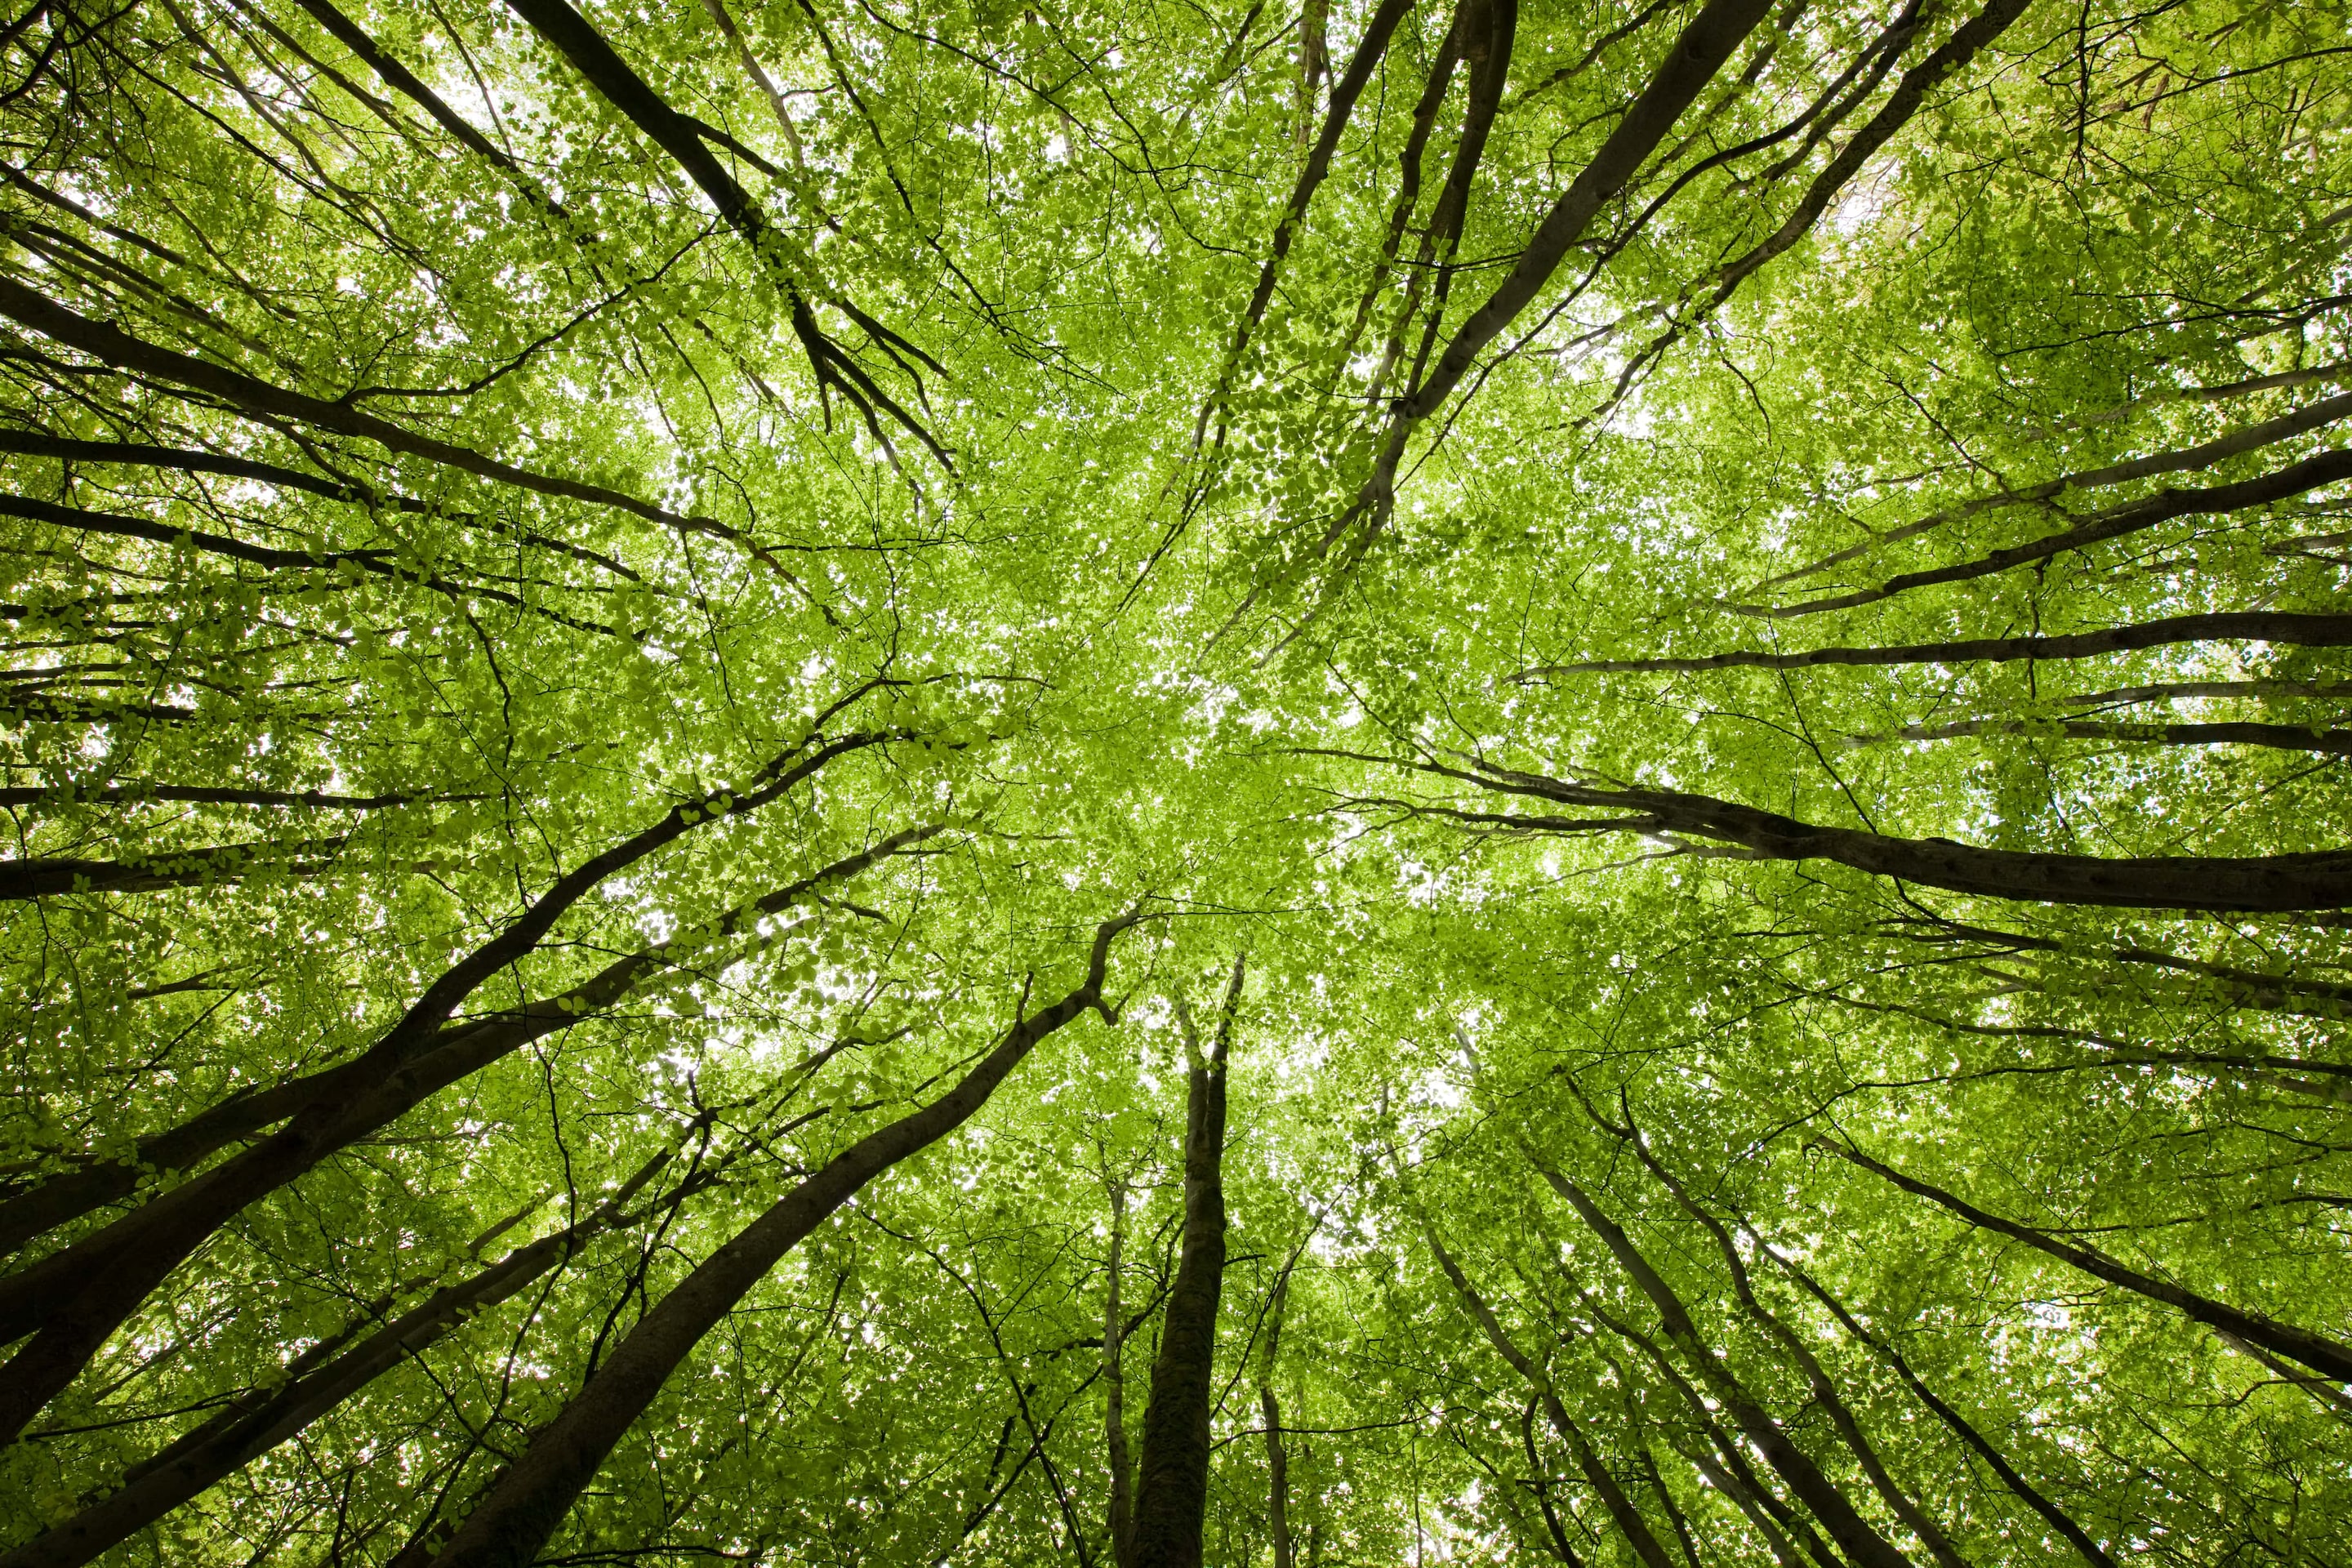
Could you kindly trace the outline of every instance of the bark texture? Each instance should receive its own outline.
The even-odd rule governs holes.
[[[1201,1568],[1209,1466],[1215,1333],[1226,1247],[1222,1163],[1225,1119],[1225,1069],[1232,1027],[1244,977],[1244,960],[1237,958],[1220,1024],[1206,1060],[1200,1057],[1186,1014],[1187,1042],[1194,1056],[1188,1079],[1188,1110],[1184,1158],[1184,1227],[1176,1279],[1163,1320],[1159,1354],[1154,1361],[1141,1448],[1133,1544],[1132,1568]]]
[[[1620,831],[1738,846],[1751,858],[1794,861],[1826,859],[1866,873],[1967,894],[2024,901],[2107,907],[2255,912],[2352,908],[2352,850],[2330,850],[2252,858],[2203,857],[2115,858],[1990,849],[1938,838],[1911,839],[1819,825],[1685,791],[1591,787],[1482,764],[1474,771],[1412,763],[1421,771],[1463,781],[1499,793],[1622,814],[1607,817],[1567,818],[1536,815],[1486,814],[1414,805],[1408,808],[1523,832],[1576,834]]]

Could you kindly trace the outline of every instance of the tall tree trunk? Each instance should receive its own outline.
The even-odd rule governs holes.
[[[2352,1383],[2352,1348],[2313,1331],[2233,1307],[2131,1268],[2097,1251],[2058,1239],[2029,1226],[1991,1215],[1948,1192],[1893,1169],[1858,1152],[1826,1141],[1816,1141],[1811,1146],[1837,1155],[1911,1193],[1930,1199],[1973,1226],[2018,1241],[2106,1282],[2176,1308],[2192,1319],[2298,1363],[2339,1384]]]
[[[1824,1527],[1843,1552],[1863,1568],[1909,1568],[1908,1560],[1855,1510],[1845,1495],[1748,1393],[1715,1350],[1701,1338],[1685,1303],[1634,1246],[1631,1238],[1580,1186],[1559,1173],[1539,1163],[1537,1168],[1601,1239],[1659,1314],[1668,1338],[1725,1407],[1741,1432]]]
[[[330,837],[281,841],[263,840],[157,851],[119,861],[40,857],[0,861],[0,900],[20,900],[77,893],[132,893],[239,882],[249,877],[311,878],[331,871],[334,858],[347,845],[347,835]]]
[[[1549,1375],[1511,1340],[1498,1319],[1446,1248],[1433,1228],[1423,1220],[1423,1234],[1431,1251],[1488,1342],[1510,1366],[1530,1384],[1540,1399],[1549,1420],[1643,1568],[1675,1568],[1672,1560],[1629,1495],[1606,1466],[1590,1439],[1561,1402]]]
[[[24,1190],[0,1206],[0,1243],[12,1247],[135,1190],[152,1168],[184,1170],[226,1145],[323,1103],[357,1095],[377,1125],[515,1050],[597,1015],[677,957],[667,945],[624,957],[565,992],[461,1024],[444,1024],[409,1064],[394,1094],[365,1102],[365,1071],[387,1072],[386,1037],[363,1056],[264,1091],[230,1100],[165,1132],[140,1141],[131,1161],[98,1163]],[[0,1279],[0,1342],[40,1327],[61,1296],[92,1276],[111,1255],[140,1237],[142,1209],[35,1264]],[[825,882],[853,877],[877,861],[937,834],[938,826],[909,829],[726,914],[711,930],[725,936],[762,913],[774,913]]]
[[[1991,510],[2054,500],[2069,491],[2107,487],[2168,473],[2206,469],[2230,458],[2306,433],[2352,414],[2352,395],[2341,395],[2271,420],[2242,428],[2194,447],[2157,453],[1960,503],[1873,536],[1869,540],[1766,580],[1750,592],[1759,592],[1818,574],[1960,520]],[[1822,605],[1817,602],[1789,606],[1734,605],[1742,612],[1773,619],[1805,615]]]
[[[218,397],[247,414],[291,420],[352,437],[533,492],[605,506],[680,531],[707,533],[749,546],[739,531],[707,518],[681,516],[628,495],[602,487],[526,469],[400,426],[360,409],[271,384],[248,374],[137,339],[110,323],[86,318],[15,281],[0,278],[0,313],[29,329],[111,365]]]
[[[586,1219],[513,1251],[496,1263],[443,1289],[330,1361],[293,1369],[298,1373],[275,1391],[247,1396],[125,1472],[121,1488],[1,1557],[0,1568],[79,1568],[329,1415],[376,1379],[551,1271],[605,1230],[639,1222],[709,1184],[696,1180],[635,1215],[624,1215],[626,1204],[673,1156],[667,1150],[645,1164]]]
[[[1286,1265],[1274,1289],[1259,1393],[1269,1476],[1268,1521],[1274,1568],[1295,1568],[1295,1554],[1290,1528],[1287,1463],[1279,1403],[1276,1389],[1279,1343],[1286,1309],[1290,1269]]]
[[[1697,1203],[1681,1182],[1658,1161],[1630,1118],[1623,1126],[1610,1123],[1587,1101],[1584,1108],[1596,1124],[1614,1135],[1667,1190],[1678,1206],[1702,1226],[1716,1242],[1732,1279],[1734,1293],[1745,1312],[1798,1364],[1814,1398],[1888,1508],[1919,1538],[1941,1568],[1969,1568],[1940,1527],[1894,1478],[1816,1354],[1780,1315],[1769,1310],[1757,1296],[1750,1275],[1728,1228],[1711,1212]]]
[[[2332,647],[2352,646],[2352,615],[2248,611],[2179,616],[2131,626],[2070,634],[1978,638],[1888,647],[1836,647],[1786,653],[1746,649],[1701,657],[1597,660],[1531,668],[1508,678],[1521,683],[1563,674],[1602,672],[1675,673],[1739,668],[1788,670],[1829,666],[1901,666],[1928,664],[2065,660],[2197,642],[2224,640],[2261,641],[2288,646]]]
[[[1305,0],[1299,23],[1300,36],[1297,61],[1297,142],[1302,150],[1306,149],[1314,122],[1314,111],[1321,82],[1328,70],[1328,0]]]
[[[367,1054],[330,1072],[337,1087],[291,1118],[283,1129],[56,1256],[0,1282],[8,1338],[38,1330],[0,1373],[0,1443],[16,1437],[37,1412],[67,1385],[155,1286],[240,1211],[400,1117],[432,1094],[526,1043],[577,1021],[577,1004],[451,1030],[442,1028],[456,1007],[489,975],[537,944],[559,910],[643,853],[621,855],[655,834],[647,833],[587,864],[509,930],[445,973]],[[790,904],[814,884],[870,863],[905,840],[904,834],[730,914],[730,921],[753,916],[777,899]],[[597,1005],[608,1005],[660,961],[645,952],[611,965],[589,984],[607,987]],[[781,780],[744,800],[770,799],[785,786]],[[794,779],[817,765],[814,759],[784,776]]]
[[[1035,1045],[1090,1009],[1114,1024],[1117,1017],[1101,995],[1114,937],[1148,916],[1129,914],[1097,926],[1085,981],[1055,1003],[1015,1023],[997,1046],[939,1100],[853,1142],[707,1258],[643,1316],[579,1390],[477,1501],[434,1563],[435,1568],[529,1568],[606,1457],[697,1344],[787,1253],[876,1176],[935,1142],[970,1119]]]
[[[1710,796],[1673,790],[1607,788],[1577,784],[1480,763],[1472,771],[1423,763],[1404,765],[1498,793],[1625,815],[1575,818],[1469,812],[1444,806],[1413,806],[1421,814],[1515,826],[1517,831],[1580,835],[1615,831],[1694,837],[1738,846],[1750,858],[1793,861],[1824,859],[1874,875],[1968,894],[2014,900],[2101,907],[2274,912],[2352,907],[2352,851],[2334,850],[2247,858],[2183,856],[2117,858],[1990,849],[1939,838],[1912,839],[1811,823]]]
[[[2184,491],[2163,489],[2152,498],[2088,519],[2072,529],[1991,552],[1975,561],[1897,575],[1876,586],[1767,612],[1777,616],[1819,613],[1872,604],[1916,588],[1980,578],[2144,530],[2180,517],[2221,513],[2272,503],[2352,476],[2352,450],[2326,451],[2267,475],[2236,483]],[[2327,401],[2280,423],[2291,425],[2305,416],[2321,424],[2352,411],[2352,395]]]
[[[1127,1218],[1127,1188],[1122,1182],[1108,1183],[1113,1218],[1108,1269],[1108,1279],[1105,1314],[1102,1367],[1106,1388],[1105,1444],[1109,1477],[1107,1523],[1112,1559],[1116,1568],[1129,1568],[1132,1557],[1134,1476],[1126,1431],[1121,1291],[1122,1254]]]
[[[1909,725],[1878,734],[1854,735],[1850,742],[1859,745],[1890,741],[1938,740],[2006,734],[2136,743],[2196,746],[2231,744],[2352,756],[2352,730],[2244,721],[2194,723],[1982,719],[1932,725]]]
[[[1178,1001],[1191,1061],[1184,1160],[1184,1226],[1176,1278],[1162,1323],[1159,1353],[1154,1363],[1141,1449],[1133,1547],[1133,1568],[1200,1568],[1211,1448],[1211,1405],[1216,1325],[1225,1257],[1226,1222],[1222,1181],[1229,1042],[1244,984],[1245,960],[1237,956],[1213,1044],[1203,1060],[1188,1010]]]
[[[1743,1222],[1741,1226],[1756,1240],[1759,1248],[1829,1310],[1850,1335],[1887,1362],[1916,1396],[1971,1449],[1977,1453],[2001,1481],[2073,1545],[2094,1568],[2118,1568],[2114,1560],[2082,1527],[2015,1469],[2006,1458],[1968,1420],[1930,1389],[1893,1344],[1874,1335],[1863,1326],[1833,1294]]]

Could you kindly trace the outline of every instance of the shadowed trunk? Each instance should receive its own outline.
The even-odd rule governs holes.
[[[1912,839],[1815,824],[1706,795],[1661,789],[1620,789],[1582,785],[1480,763],[1471,772],[1428,763],[1404,763],[1419,771],[1462,781],[1496,793],[1627,814],[1614,817],[1578,818],[1476,813],[1416,805],[1408,809],[1525,832],[1580,835],[1627,831],[1669,838],[1687,837],[1737,846],[1751,859],[1799,861],[1826,859],[1866,873],[1967,894],[2030,902],[2187,910],[2269,912],[2352,907],[2352,851],[2332,850],[2248,858],[2184,856],[2122,858],[1990,849],[1939,838]]]
[[[624,1215],[623,1207],[673,1157],[667,1150],[649,1161],[590,1215],[577,1224],[518,1249],[467,1279],[447,1287],[330,1361],[309,1355],[289,1370],[295,1374],[275,1391],[249,1394],[124,1473],[121,1488],[0,1558],[0,1568],[79,1568],[329,1415],[379,1377],[555,1268],[603,1232],[643,1221],[709,1184],[698,1179],[634,1215]],[[330,1353],[349,1338],[348,1333],[318,1348]]]
[[[493,973],[534,948],[562,910],[608,876],[688,830],[688,807],[672,811],[662,825],[588,862],[501,935],[446,973],[367,1053],[323,1075],[332,1086],[289,1119],[281,1130],[31,1268],[0,1281],[0,1337],[33,1336],[0,1373],[0,1442],[16,1436],[35,1414],[66,1386],[153,1289],[237,1213],[409,1111],[432,1094],[509,1052],[617,999],[646,972],[666,962],[659,950],[630,956],[557,1000],[455,1030],[442,1027],[457,1005]],[[817,882],[861,868],[907,842],[904,834],[727,916],[729,924],[787,905]],[[762,804],[852,743],[836,742],[740,803]]]
[[[1117,1022],[1102,994],[1111,942],[1119,932],[1149,917],[1130,914],[1097,926],[1085,981],[1038,1014],[1016,1021],[995,1047],[939,1100],[853,1142],[702,1262],[638,1321],[576,1394],[477,1500],[444,1550],[432,1559],[435,1568],[529,1568],[607,1456],[698,1342],[787,1253],[878,1174],[937,1142],[967,1121],[1037,1043],[1091,1009]]]
[[[18,1190],[0,1205],[0,1247],[13,1251],[33,1237],[135,1191],[157,1171],[184,1170],[227,1145],[288,1120],[316,1103],[348,1091],[363,1058],[215,1106],[175,1128],[140,1141],[131,1161],[99,1161]],[[593,1016],[625,996],[641,981],[669,966],[673,955],[666,946],[625,956],[564,993],[438,1030],[399,1088],[411,1106],[520,1047]],[[37,1328],[52,1297],[98,1268],[104,1255],[138,1232],[121,1221],[0,1280],[0,1340]],[[856,874],[887,855],[933,836],[939,829],[926,826],[902,833],[734,911],[712,929],[722,936],[758,913],[773,913],[819,884]]]
[[[1741,1436],[1759,1452],[1851,1560],[1865,1568],[1908,1568],[1908,1560],[1853,1508],[1843,1491],[1786,1433],[1780,1423],[1754,1400],[1716,1351],[1701,1338],[1685,1303],[1634,1246],[1629,1234],[1606,1215],[1580,1187],[1560,1173],[1538,1163],[1537,1169],[1601,1239],[1659,1314],[1668,1338],[1732,1418]]]
[[[2138,531],[2180,517],[2218,514],[2275,502],[2352,476],[2352,451],[2337,449],[2319,454],[2271,474],[2236,483],[2184,491],[2165,489],[2154,497],[2082,521],[2074,528],[1988,553],[1978,560],[1897,575],[1876,586],[1768,612],[1776,616],[1813,614],[1872,604],[1916,588],[1981,578]],[[2295,433],[2352,412],[2352,394],[2278,422]]]
[[[1433,1229],[1424,1220],[1423,1232],[1435,1259],[1491,1345],[1535,1390],[1556,1433],[1569,1448],[1579,1468],[1643,1568],[1675,1568],[1673,1561],[1634,1503],[1607,1467],[1584,1431],[1564,1406],[1549,1376],[1511,1340],[1492,1310],[1462,1270]]]
[[[267,840],[155,852],[131,860],[108,861],[64,858],[37,858],[0,861],[0,900],[19,900],[76,893],[142,892],[238,882],[249,877],[310,878],[332,869],[331,858],[344,848],[346,837],[278,842]]]
[[[1794,669],[1830,666],[1883,666],[2072,659],[2202,641],[2225,640],[2261,641],[2294,647],[2352,647],[2352,615],[2245,611],[2172,616],[2133,626],[2070,634],[1978,638],[1886,647],[1835,647],[1785,653],[1759,650],[1742,650],[1699,657],[1594,660],[1530,668],[1508,678],[1520,684],[1562,674],[1607,672],[1681,673],[1735,668]]]
[[[1274,1568],[1295,1568],[1295,1554],[1288,1518],[1287,1457],[1284,1442],[1280,1407],[1275,1386],[1280,1339],[1287,1297],[1290,1269],[1287,1265],[1276,1283],[1269,1316],[1265,1363],[1260,1388],[1260,1402],[1269,1473],[1268,1518]]]
[[[1608,1122],[1587,1102],[1586,1109],[1595,1124],[1620,1139],[1625,1148],[1666,1188],[1678,1205],[1713,1237],[1732,1281],[1735,1295],[1746,1314],[1780,1345],[1803,1373],[1813,1397],[1887,1507],[1920,1540],[1941,1568],[1969,1568],[1946,1533],[1920,1502],[1899,1484],[1819,1358],[1782,1317],[1766,1306],[1755,1292],[1753,1282],[1730,1230],[1692,1195],[1686,1186],[1660,1163],[1629,1117],[1622,1126]]]
[[[2192,1319],[2302,1364],[2337,1384],[2352,1383],[2352,1348],[2306,1330],[2233,1307],[2135,1270],[2101,1253],[2058,1239],[2035,1229],[1978,1209],[1955,1194],[1893,1169],[1856,1151],[1818,1140],[1812,1145],[1875,1173],[1902,1189],[1935,1202],[1974,1226],[2013,1239],[2106,1282],[2177,1309]]]
[[[610,489],[526,469],[406,428],[357,408],[277,386],[248,374],[140,340],[110,323],[84,317],[12,279],[0,279],[0,313],[37,333],[114,366],[220,398],[250,416],[294,420],[339,434],[371,440],[393,451],[419,457],[480,477],[546,495],[611,507],[666,526],[736,539],[737,532],[708,519],[683,517]]]
[[[2114,1559],[2069,1516],[2018,1471],[1977,1427],[1936,1394],[1924,1382],[1894,1345],[1869,1332],[1836,1298],[1797,1264],[1770,1245],[1743,1220],[1740,1227],[1757,1241],[1758,1247],[1828,1310],[1850,1335],[1886,1362],[1919,1400],[1980,1458],[2001,1481],[2073,1545],[2094,1568],[2116,1568]]]
[[[1114,1182],[1110,1188],[1113,1219],[1108,1268],[1108,1280],[1105,1314],[1102,1366],[1106,1390],[1105,1436],[1109,1479],[1107,1525],[1115,1568],[1129,1568],[1132,1557],[1134,1472],[1127,1438],[1124,1407],[1123,1323],[1121,1317],[1121,1268],[1126,1224],[1127,1188]]]
[[[1190,1057],[1184,1190],[1185,1215],[1180,1259],[1153,1368],[1141,1449],[1133,1547],[1133,1568],[1200,1568],[1211,1447],[1211,1409],[1216,1323],[1225,1257],[1226,1221],[1222,1184],[1227,1060],[1231,1033],[1244,983],[1244,958],[1237,957],[1210,1056],[1203,1061],[1187,1009],[1178,1002]]]

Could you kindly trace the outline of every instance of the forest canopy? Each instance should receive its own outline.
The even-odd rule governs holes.
[[[2327,1568],[2352,1552],[2352,13],[2332,0],[14,0],[0,18],[0,1565],[1329,1568],[1555,1561],[1565,1568]]]

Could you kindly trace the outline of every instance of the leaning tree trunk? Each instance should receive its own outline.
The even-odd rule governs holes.
[[[1116,1018],[1102,996],[1110,946],[1117,934],[1148,917],[1131,913],[1097,926],[1086,980],[1057,1002],[1016,1022],[996,1047],[939,1099],[851,1143],[702,1262],[644,1315],[569,1401],[476,1500],[447,1545],[431,1559],[434,1568],[529,1568],[612,1450],[702,1339],[783,1257],[877,1176],[946,1136],[972,1116],[1036,1044],[1089,1010]]]
[[[1184,1190],[1185,1215],[1181,1257],[1153,1367],[1143,1436],[1133,1538],[1132,1568],[1200,1568],[1211,1445],[1211,1405],[1216,1322],[1225,1257],[1226,1221],[1222,1180],[1225,1108],[1225,1068],[1233,1024],[1244,981],[1244,960],[1237,956],[1220,1025],[1208,1058],[1203,1060],[1185,1013],[1187,1046],[1193,1061],[1189,1075]]]
[[[1536,1168],[1601,1241],[1657,1311],[1667,1336],[1732,1419],[1742,1437],[1756,1449],[1829,1532],[1847,1559],[1866,1568],[1909,1568],[1908,1559],[1853,1507],[1838,1485],[1789,1436],[1784,1426],[1758,1403],[1716,1350],[1701,1337],[1685,1304],[1633,1244],[1629,1234],[1598,1206],[1588,1193],[1560,1173],[1538,1163]]]
[[[1736,846],[1747,859],[1793,861],[1825,859],[1868,874],[1975,896],[2063,905],[2236,912],[2274,912],[2352,908],[2352,850],[2337,849],[2245,858],[2183,856],[2115,858],[1986,848],[1940,838],[1915,839],[1808,822],[1719,798],[1676,790],[1593,786],[1479,763],[1468,770],[1425,763],[1402,764],[1500,794],[1622,815],[1595,818],[1475,812],[1443,806],[1413,806],[1423,814],[1507,826],[1511,831],[1566,835],[1625,832]]]
[[[2222,1302],[2126,1267],[2105,1254],[1979,1209],[1953,1194],[1894,1169],[1855,1150],[1818,1139],[1811,1146],[1833,1153],[1903,1189],[1938,1204],[1973,1226],[2016,1240],[2111,1284],[2169,1306],[2222,1333],[2231,1334],[2310,1368],[2334,1384],[2352,1383],[2352,1347],[2311,1331]]]

